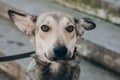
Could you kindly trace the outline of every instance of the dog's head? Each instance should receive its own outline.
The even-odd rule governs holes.
[[[65,13],[57,12],[49,12],[42,14],[38,16],[27,15],[23,14],[10,10],[9,9],[8,13],[11,19],[16,26],[23,32],[28,35],[32,37],[36,48],[36,52],[38,56],[39,54],[40,59],[44,61],[50,61],[65,60],[69,60],[74,54],[75,46],[76,42],[76,38],[77,36],[81,36],[83,34],[84,30],[91,30],[95,28],[95,23],[93,22],[89,19],[84,18],[80,19],[77,18],[77,19]]]

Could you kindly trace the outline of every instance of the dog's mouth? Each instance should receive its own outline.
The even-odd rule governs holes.
[[[66,56],[61,58],[59,57],[54,56],[56,57],[48,57],[46,53],[44,54],[47,59],[51,61],[59,62],[64,61],[69,61],[74,59],[76,55],[76,53],[73,53],[72,57],[68,57]]]

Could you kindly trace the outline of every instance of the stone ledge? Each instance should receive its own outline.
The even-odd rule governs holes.
[[[70,8],[81,11],[82,12],[84,12],[91,15],[98,17],[111,22],[116,24],[120,25],[120,13],[119,15],[120,11],[120,7],[118,5],[118,7],[110,3],[106,2],[102,0],[52,0],[63,5]]]

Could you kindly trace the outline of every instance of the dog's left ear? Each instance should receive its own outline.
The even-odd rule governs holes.
[[[77,34],[80,35],[84,34],[83,33],[83,30],[90,30],[95,29],[96,25],[91,19],[87,18],[82,18],[80,19],[74,18],[75,24],[76,22],[76,29],[77,27],[76,31],[77,29]]]
[[[17,12],[12,10],[10,10],[9,9],[8,14],[10,17],[10,18],[12,21],[18,28],[20,30],[26,34],[30,36],[34,34],[34,31],[37,17],[35,16],[23,14]]]

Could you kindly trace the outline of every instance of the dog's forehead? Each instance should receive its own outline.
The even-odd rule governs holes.
[[[63,21],[64,22],[68,22],[73,23],[74,21],[73,22],[73,17],[70,15],[66,13],[58,12],[49,12],[42,14],[38,16],[37,23],[40,24],[46,21],[49,22],[55,21],[59,23],[59,22]]]

